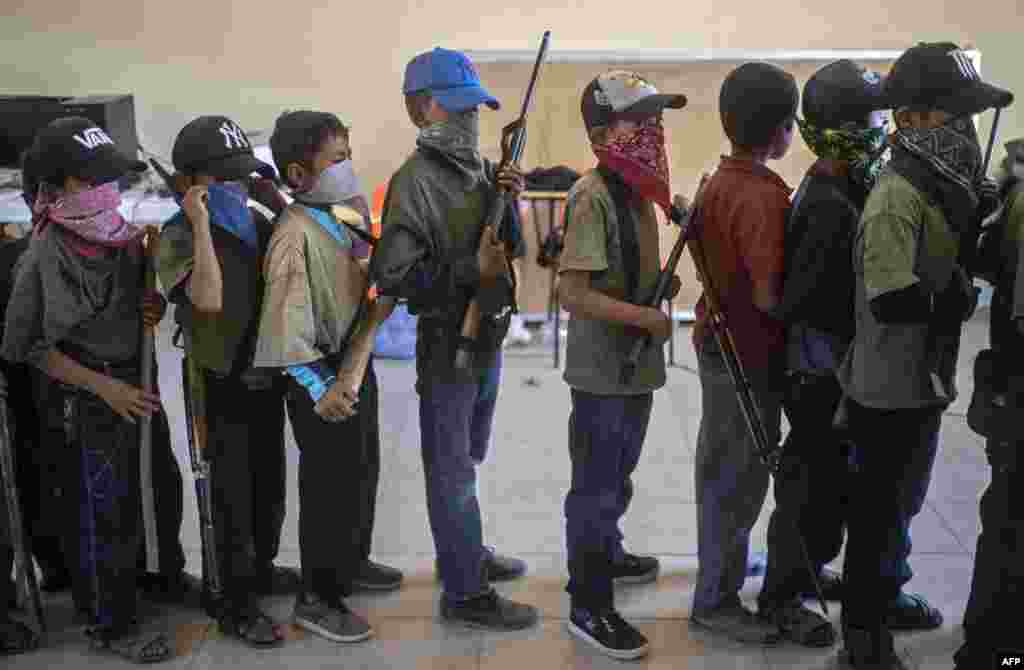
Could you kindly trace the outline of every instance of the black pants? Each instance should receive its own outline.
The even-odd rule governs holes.
[[[846,525],[848,487],[851,474],[851,449],[832,427],[832,420],[843,392],[834,376],[797,375],[791,378],[783,406],[791,427],[783,447],[782,466],[774,482],[776,505],[770,520],[767,539],[768,548],[767,569],[759,601],[761,608],[776,606],[795,598],[811,586],[809,570],[800,546],[802,535],[811,564],[816,571],[837,557],[842,547]]]
[[[844,627],[867,631],[880,653],[892,648],[892,636],[884,622],[887,606],[898,594],[910,577],[906,562],[911,550],[909,524],[924,503],[941,417],[941,409],[934,407],[889,410],[868,408],[851,401],[849,409],[850,431],[856,445],[857,468],[850,487],[847,548],[844,564],[844,581],[842,617]]]
[[[304,589],[327,600],[350,595],[356,571],[368,556],[372,537],[379,470],[379,439],[377,420],[377,385],[372,360],[361,388],[357,415],[339,423],[324,422],[314,411],[314,404],[306,389],[291,377],[287,378],[287,409],[300,455],[298,479],[300,502],[299,537]]]
[[[225,598],[230,606],[243,607],[249,603],[254,589],[252,582],[256,570],[273,562],[277,555],[285,508],[284,379],[279,376],[267,389],[251,389],[235,377],[224,377],[207,371],[205,375],[208,454],[211,464],[211,493],[218,558]]]
[[[992,472],[991,481],[980,502],[982,532],[978,539],[970,595],[963,622],[965,642],[955,655],[956,667],[960,670],[997,667],[991,662],[996,651],[1024,650],[1017,607],[1024,592],[1024,473],[1023,442],[996,442],[990,440],[986,448]]]
[[[43,499],[38,509],[39,534],[44,535],[44,548],[66,560],[73,577],[77,574],[76,564],[79,553],[80,523],[79,483],[82,463],[74,426],[64,418],[69,408],[67,388],[37,370],[33,373],[33,389],[40,420],[40,449],[36,465]],[[180,536],[183,517],[183,480],[178,462],[174,454],[166,414],[161,412],[152,417],[152,466],[160,575],[170,578],[179,576],[185,565],[185,556]],[[83,611],[89,611],[92,598],[89,582],[76,579],[73,585],[76,606]],[[145,569],[145,541],[140,538],[137,554],[137,565],[141,578]],[[58,549],[48,549],[54,538],[59,538]],[[141,501],[138,518],[141,524]],[[154,378],[158,378],[158,371],[154,368]],[[33,536],[34,550],[38,540]]]

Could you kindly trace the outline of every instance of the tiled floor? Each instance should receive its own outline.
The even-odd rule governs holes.
[[[257,653],[223,637],[197,610],[169,611],[180,655],[168,668],[374,668],[518,670],[595,669],[621,666],[572,640],[564,630],[566,610],[562,498],[568,486],[568,459],[565,446],[569,395],[546,350],[528,349],[508,352],[491,453],[480,475],[487,542],[529,560],[531,571],[527,578],[498,587],[505,594],[539,606],[544,617],[539,628],[516,634],[487,634],[444,625],[437,619],[437,586],[433,577],[433,547],[426,516],[418,442],[417,414],[411,362],[379,361],[377,367],[382,389],[382,473],[375,540],[375,558],[402,568],[408,577],[403,589],[392,594],[355,596],[350,603],[373,622],[377,634],[373,642],[343,647],[293,630],[286,648]],[[654,651],[640,665],[655,668],[726,670],[751,668],[812,669],[828,667],[835,650],[810,651],[787,645],[765,650],[736,645],[690,629],[686,620],[696,572],[696,538],[692,468],[700,402],[694,355],[684,327],[676,338],[677,367],[670,370],[668,387],[657,394],[645,452],[637,474],[635,503],[623,523],[629,549],[659,555],[664,571],[658,583],[619,591],[619,609],[649,636]],[[970,391],[969,363],[985,339],[981,313],[969,327],[960,370],[961,398],[951,407],[943,423],[942,444],[925,509],[913,524],[912,590],[923,593],[946,614],[946,624],[935,632],[901,636],[897,642],[915,668],[951,668],[951,655],[960,642],[959,626],[967,596],[978,528],[977,499],[989,479],[981,440],[967,429],[963,416]],[[71,619],[69,601],[58,598],[47,602],[53,629],[40,653],[4,660],[4,667],[18,670],[115,667],[122,663],[89,653]],[[161,376],[179,460],[186,474],[188,465],[181,399],[169,390],[179,388],[179,353],[171,348],[166,327],[161,338]],[[298,454],[289,449],[289,510],[280,562],[297,565],[297,498],[294,481]],[[184,538],[193,572],[198,568],[198,532],[191,486],[187,484]],[[754,548],[763,548],[770,499],[754,531]],[[291,614],[289,598],[272,600],[269,609],[284,620]],[[748,581],[743,597],[754,598],[761,583],[755,577]],[[838,621],[838,605],[831,614]]]

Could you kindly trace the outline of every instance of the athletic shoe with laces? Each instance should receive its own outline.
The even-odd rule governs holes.
[[[296,599],[293,620],[296,625],[310,632],[329,640],[344,643],[360,642],[372,636],[374,631],[366,620],[351,611],[341,598],[330,601],[318,597],[312,594],[299,594]]]
[[[660,568],[660,564],[657,558],[648,556],[641,556],[625,553],[622,561],[612,564],[612,574],[615,584],[642,584],[656,581]]]
[[[359,568],[355,577],[352,581],[353,586],[358,589],[373,591],[388,591],[400,588],[403,580],[403,573],[395,568],[376,563],[367,559]]]
[[[646,637],[621,617],[617,611],[611,608],[605,610],[597,611],[573,607],[567,627],[570,633],[579,639],[589,644],[610,657],[622,660],[630,660],[639,658],[647,654],[649,647]]]
[[[538,619],[538,611],[534,607],[509,600],[499,595],[493,588],[485,593],[466,600],[458,601],[449,600],[442,595],[441,602],[441,615],[443,619],[476,628],[500,631],[521,630],[535,625]]]

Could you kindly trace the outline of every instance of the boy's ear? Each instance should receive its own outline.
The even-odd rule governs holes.
[[[293,187],[297,187],[303,184],[306,176],[306,172],[305,168],[296,162],[292,162],[287,165],[285,173],[285,178],[289,186]]]

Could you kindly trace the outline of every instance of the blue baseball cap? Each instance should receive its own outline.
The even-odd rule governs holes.
[[[406,67],[403,85],[403,94],[410,94],[427,90],[445,111],[454,113],[466,111],[483,103],[495,111],[501,107],[499,101],[482,87],[476,69],[466,55],[457,51],[448,50],[438,47],[432,51],[423,53],[415,57]]]

